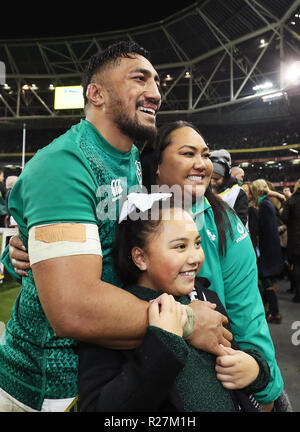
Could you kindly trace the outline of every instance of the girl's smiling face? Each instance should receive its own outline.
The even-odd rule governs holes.
[[[138,284],[160,292],[164,292],[175,296],[179,296],[188,294],[193,290],[195,278],[204,260],[204,253],[200,244],[201,239],[196,226],[191,216],[185,210],[178,208],[172,208],[170,212],[168,220],[161,220],[157,233],[149,235],[146,247],[142,250],[136,247],[132,250],[132,259],[142,272]],[[163,209],[163,214],[168,211]]]

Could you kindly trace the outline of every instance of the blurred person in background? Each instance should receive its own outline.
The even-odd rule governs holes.
[[[287,200],[289,198],[292,196],[292,191],[291,193],[290,187],[286,187],[288,186],[284,187],[283,188],[283,194]]]
[[[18,178],[18,176],[8,176],[6,179],[6,188],[7,192],[11,190],[16,182]]]
[[[258,214],[258,232],[260,256],[258,262],[259,275],[262,283],[263,295],[263,300],[266,308],[269,307],[269,310],[266,309],[266,318],[268,323],[281,323],[282,316],[279,310],[277,294],[277,289],[275,284],[277,276],[281,275],[283,268],[283,258],[280,243],[276,210],[274,206],[268,197],[269,189],[267,182],[261,178],[252,182],[252,192],[254,200],[259,209]]]
[[[6,193],[6,189],[4,179],[4,172],[1,168],[0,171],[0,227],[4,227],[5,225],[5,218],[7,214],[7,208],[5,200]]]
[[[8,203],[9,198],[10,194],[11,191],[18,178],[18,176],[8,176],[6,179],[6,194],[5,198],[7,210],[7,214],[5,218],[5,227],[16,227],[17,225],[16,221],[14,219],[11,215],[9,210]]]
[[[257,256],[259,255],[258,246],[258,207],[255,203],[253,199],[252,190],[252,183],[250,182],[244,182],[242,186],[241,185],[242,188],[246,193],[248,197],[248,226],[247,226],[253,246]]]
[[[284,223],[280,215],[283,203],[286,201],[287,197],[284,195],[276,191],[275,187],[272,182],[266,181],[270,191],[267,195],[274,206],[276,210],[277,221],[279,234],[280,238],[280,246],[281,246],[284,263],[283,274],[282,272],[282,277],[287,276],[287,277],[291,283],[291,287],[290,292],[292,291],[292,283],[291,266],[287,254],[287,227]]]
[[[240,187],[241,186],[242,186],[244,180],[245,174],[244,170],[238,166],[233,166],[231,169],[231,176],[236,179]]]
[[[245,226],[247,225],[248,217],[248,198],[245,192],[238,184],[236,179],[231,176],[231,157],[228,151],[224,149],[210,152],[210,158],[213,164],[213,171],[210,184],[214,193],[218,194],[231,208],[233,208]]]
[[[295,295],[293,301],[300,304],[300,179],[298,179],[294,187],[294,191],[292,195],[283,205],[281,213],[281,217],[287,227],[287,250],[288,258],[292,266],[292,284]]]

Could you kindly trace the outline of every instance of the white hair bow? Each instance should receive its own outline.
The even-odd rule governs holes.
[[[138,209],[143,212],[150,209],[154,202],[161,200],[165,200],[173,195],[170,193],[155,193],[151,194],[141,193],[131,193],[127,197],[127,199],[124,203],[120,212],[119,219],[119,223],[126,219],[129,214],[136,209]]]

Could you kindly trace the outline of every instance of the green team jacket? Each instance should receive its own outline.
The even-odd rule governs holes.
[[[201,236],[202,244],[205,255],[204,263],[199,271],[198,276],[206,277],[211,283],[210,289],[214,290],[218,295],[228,314],[230,321],[232,333],[242,350],[254,348],[262,354],[269,364],[271,375],[270,381],[267,387],[259,393],[255,394],[256,399],[262,404],[270,403],[279,397],[283,389],[283,380],[275,358],[275,351],[266,320],[264,308],[258,286],[258,281],[256,257],[250,238],[245,227],[238,217],[230,212],[228,213],[233,231],[233,239],[227,232],[227,253],[221,257],[218,250],[218,233],[214,218],[213,211],[207,199],[204,199],[193,205],[192,210],[198,230]]]

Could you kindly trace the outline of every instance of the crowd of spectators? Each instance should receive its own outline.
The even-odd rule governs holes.
[[[211,149],[217,149],[221,148],[234,149],[259,148],[292,144],[296,144],[300,142],[300,129],[299,122],[280,122],[276,123],[258,123],[246,125],[236,125],[201,128]]]
[[[293,164],[289,161],[285,162],[282,162],[281,165],[276,164],[272,165],[265,165],[261,163],[256,163],[246,168],[243,168],[249,181],[253,181],[258,178],[263,178],[276,184],[281,183],[294,183],[299,176],[299,164]]]
[[[196,125],[200,130],[209,146],[213,151],[221,148],[234,149],[258,148],[294,144],[300,144],[300,126],[299,121],[291,122],[293,121],[286,122],[256,123],[244,125],[218,125],[218,127],[199,124]],[[46,128],[42,130],[27,128],[26,135],[26,152],[35,152],[49,143],[56,137],[65,132],[69,127],[64,128],[59,128],[48,129]],[[22,150],[22,126],[17,130],[3,130],[0,134],[0,143],[2,152],[17,152]],[[267,153],[263,153],[264,158]]]
[[[297,156],[297,153],[291,152],[286,146],[292,144],[300,144],[300,122],[291,122],[265,123],[258,123],[246,125],[231,125],[214,127],[198,125],[211,150],[215,150],[223,148],[232,149],[247,149],[278,146],[282,146],[282,150],[276,150],[253,152],[231,153],[232,160],[234,164],[239,165],[235,161],[263,158],[268,158],[292,156]],[[274,183],[287,182],[295,182],[298,177],[299,165],[290,163],[292,161],[278,161],[272,165],[266,165],[265,162],[258,162],[250,163],[248,167],[243,167],[247,175],[247,180],[252,181],[258,178],[264,178]],[[66,129],[45,129],[41,130],[28,128],[26,132],[26,153],[35,153],[38,149],[42,148],[58,136],[65,132]],[[17,130],[4,130],[0,132],[0,141],[1,153],[21,153],[23,135],[22,126]],[[6,157],[2,156],[0,159],[0,165],[3,166],[8,163],[20,163],[20,157],[14,156]],[[27,163],[31,156],[27,156],[26,161]]]
[[[26,133],[26,153],[30,153],[35,152],[47,145],[55,138],[63,133],[67,128],[65,130],[59,129],[32,129],[27,126]],[[11,130],[2,130],[0,133],[0,143],[1,153],[22,153],[23,137],[23,126],[21,126],[17,129]]]
[[[11,217],[8,206],[8,201],[9,195],[12,189],[18,178],[18,176],[14,175],[9,175],[5,176],[5,171],[0,168],[0,227],[11,227],[15,226],[15,221]]]
[[[258,265],[262,274],[261,263],[264,258],[264,271],[267,275],[268,280],[273,280],[270,284],[273,288],[269,288],[262,293],[265,303],[270,302],[267,298],[266,294],[274,296],[271,302],[276,311],[268,322],[281,322],[281,316],[278,308],[276,290],[276,276],[286,276],[290,282],[290,287],[289,292],[294,294],[293,301],[300,304],[300,293],[299,289],[300,275],[300,221],[299,217],[300,195],[300,178],[296,181],[294,187],[284,187],[281,194],[277,192],[272,182],[266,181],[263,179],[258,179],[253,181],[245,181],[241,187],[247,192],[249,202],[248,213],[248,227],[252,242],[254,247],[257,252]],[[264,210],[262,203],[264,203],[264,207],[269,206],[269,211]],[[269,231],[270,239],[266,238]],[[262,253],[265,248],[264,257]]]
[[[282,318],[278,305],[276,279],[286,273],[291,283],[291,292],[294,292],[294,301],[300,303],[299,280],[300,271],[299,264],[300,230],[299,221],[299,208],[300,178],[296,179],[294,188],[284,187],[278,193],[273,183],[259,175],[250,182],[246,172],[240,167],[232,166],[230,154],[226,149],[211,152],[210,156],[213,166],[213,171],[211,179],[211,186],[214,192],[220,196],[229,206],[233,208],[249,231],[253,246],[257,254],[258,273],[261,281],[263,301],[265,305],[267,321],[280,323]]]

